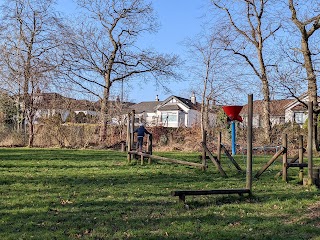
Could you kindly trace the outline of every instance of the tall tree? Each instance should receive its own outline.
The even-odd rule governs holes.
[[[152,33],[158,28],[154,16],[152,6],[146,3],[142,0],[78,0],[79,6],[84,10],[82,23],[78,23],[76,28],[71,35],[69,30],[66,34],[68,45],[65,56],[69,63],[67,79],[71,82],[99,97],[101,102],[100,119],[100,130],[99,139],[101,144],[104,145],[107,138],[107,125],[109,114],[109,107],[108,105],[113,85],[118,82],[128,81],[134,77],[138,77],[143,78],[149,76],[153,77],[156,81],[160,81],[165,78],[175,76],[174,70],[178,65],[178,60],[176,56],[165,55],[156,53],[151,50],[143,50],[139,44],[139,38],[145,33]],[[83,17],[88,14],[87,18]]]
[[[189,39],[185,44],[188,48],[192,57],[193,62],[191,73],[196,81],[194,84],[197,85],[192,89],[201,96],[201,129],[203,134],[204,131],[209,129],[209,118],[210,102],[216,102],[219,97],[219,93],[225,93],[231,88],[233,84],[231,83],[226,84],[225,81],[220,82],[217,76],[219,76],[219,72],[224,71],[224,59],[223,50],[220,45],[218,39],[215,34],[211,35],[205,33],[201,34],[198,34],[195,39]]]
[[[0,43],[1,47],[2,84],[15,93],[19,98],[18,100],[21,104],[23,120],[28,126],[28,146],[33,146],[34,136],[34,122],[36,114],[36,100],[35,95],[37,90],[46,84],[46,80],[50,79],[50,73],[56,68],[55,59],[57,42],[55,37],[56,33],[57,19],[52,8],[54,0],[36,0],[32,1],[26,0],[15,0],[13,1],[8,1],[1,7],[2,11],[1,27],[2,27]]]
[[[270,135],[271,128],[270,115],[270,92],[265,50],[266,41],[277,32],[276,31],[280,29],[280,24],[272,24],[268,19],[266,15],[269,0],[244,0],[233,2],[235,1],[220,1],[212,0],[213,5],[219,9],[225,12],[233,33],[229,34],[225,40],[224,38],[225,49],[240,57],[249,65],[256,77],[260,80],[263,97],[263,117],[262,122],[264,134],[264,138],[267,143],[271,142]],[[255,54],[250,50],[255,49]]]
[[[291,18],[297,29],[300,33],[301,46],[298,50],[303,57],[303,66],[306,72],[308,85],[308,93],[309,101],[313,101],[313,105],[314,115],[313,113],[315,134],[314,135],[316,142],[317,149],[320,150],[320,148],[317,139],[317,121],[319,112],[320,112],[318,104],[318,98],[317,89],[318,91],[316,74],[314,66],[313,55],[311,50],[310,41],[311,37],[319,30],[320,26],[320,14],[318,14],[319,10],[319,2],[315,2],[309,3],[306,2],[302,3],[300,1],[288,0],[288,5],[291,12]]]

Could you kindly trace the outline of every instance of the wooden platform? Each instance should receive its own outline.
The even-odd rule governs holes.
[[[171,194],[173,196],[178,196],[180,201],[186,202],[185,201],[185,196],[190,195],[209,195],[228,194],[237,194],[240,196],[244,195],[242,194],[247,194],[251,195],[251,193],[250,189],[217,189],[215,190],[180,190],[172,191]]]

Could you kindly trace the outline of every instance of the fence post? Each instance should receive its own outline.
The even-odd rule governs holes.
[[[152,139],[152,134],[150,134],[148,135],[147,148],[147,153],[151,155],[152,155],[152,143],[153,137]],[[152,160],[152,159],[150,156],[148,159],[148,164],[151,164]]]
[[[217,152],[217,157],[220,162],[221,162],[221,146],[222,136],[221,132],[218,133],[218,137]]]
[[[202,161],[203,169],[204,171],[207,165],[206,154],[206,153],[205,149],[203,147],[202,156]],[[208,131],[204,130],[202,136],[202,140],[203,144],[205,144],[206,146],[207,142],[207,132]]]
[[[308,106],[308,142],[307,146],[308,164],[308,186],[312,185],[313,183],[313,102],[311,101],[309,101]]]
[[[282,159],[283,159],[282,170],[282,177],[283,181],[286,181],[287,183],[287,134],[284,134],[282,137],[283,156]]]
[[[130,121],[130,113],[128,114],[127,125],[127,149],[128,153],[127,157],[128,163],[131,163],[131,154],[130,154],[132,142],[131,144],[131,137],[130,130],[131,132]]]
[[[130,137],[131,135],[130,139],[131,137],[131,149],[134,149],[135,145],[134,147],[134,131],[135,115],[135,110],[132,110],[131,119],[131,120]]]
[[[250,195],[252,191],[252,131],[253,125],[252,127],[253,117],[253,95],[251,94],[249,95],[248,96],[248,120],[247,139],[247,161],[246,180],[246,188],[250,190]]]
[[[299,135],[299,148],[298,152],[299,156],[299,164],[302,164],[303,162],[303,151],[304,153],[303,144],[303,135]],[[299,169],[299,180],[302,184],[303,181],[304,173],[304,169],[305,168],[301,167]]]

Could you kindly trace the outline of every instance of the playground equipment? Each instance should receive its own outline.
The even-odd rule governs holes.
[[[205,170],[207,166],[203,163],[198,163],[181,160],[175,159],[159,156],[153,155],[152,146],[152,135],[150,134],[147,135],[147,150],[144,152],[138,152],[136,147],[134,143],[134,120],[135,112],[133,109],[132,113],[129,113],[128,116],[127,137],[128,149],[127,153],[128,153],[127,157],[128,163],[132,163],[131,162],[132,157],[140,156],[142,166],[144,163],[144,159],[147,158],[148,160],[148,164],[151,164],[153,159],[179,164],[190,166],[197,167],[203,170]]]
[[[207,146],[206,135],[206,131],[204,131],[202,143],[203,150],[202,159],[204,165],[206,165],[206,163],[207,155],[218,169],[222,176],[227,176],[221,165],[221,151],[222,149],[227,157],[237,169],[240,172],[242,172],[242,169],[232,156],[233,155],[237,154],[236,153],[236,134],[235,121],[239,121],[242,122],[242,120],[241,116],[239,116],[240,111],[242,110],[243,106],[224,106],[223,109],[227,115],[229,120],[231,120],[232,132],[232,155],[231,155],[227,149],[221,142],[221,132],[219,132],[218,137],[217,152],[217,157],[212,154],[209,150]]]
[[[227,177],[227,175],[225,171],[223,169],[221,165],[221,151],[222,149],[227,157],[236,168],[239,172],[243,172],[243,171],[239,165],[229,152],[227,149],[221,142],[222,137],[221,136],[221,132],[218,133],[217,153],[217,156],[214,156],[207,146],[206,136],[206,132],[205,131],[203,138],[202,144],[203,152],[202,157],[204,166],[205,165],[207,165],[206,160],[207,159],[209,158],[214,164],[217,168],[222,176]]]
[[[282,176],[283,181],[288,182],[288,169],[294,167],[299,168],[299,181],[304,183],[304,184],[309,186],[313,184],[319,187],[320,186],[319,179],[320,172],[320,168],[314,168],[313,163],[313,130],[312,132],[313,127],[312,106],[312,102],[309,102],[308,107],[308,131],[307,150],[303,146],[303,137],[301,134],[299,137],[299,143],[298,152],[289,162],[288,155],[288,145],[287,134],[282,135],[282,145],[281,150],[276,153],[260,170],[256,173],[255,178],[259,178],[282,154],[282,171],[276,174],[276,177]],[[307,151],[308,158],[308,163],[303,163],[303,154]],[[308,168],[308,174],[307,178],[304,178],[304,168]],[[296,162],[298,159],[298,163]]]
[[[180,190],[172,191],[171,194],[173,196],[178,196],[180,201],[184,203],[185,203],[185,197],[188,195],[201,195],[224,194],[237,194],[241,195],[246,194],[252,195],[252,131],[253,109],[253,95],[251,94],[252,95],[248,95],[248,118],[247,141],[247,159],[246,182],[246,187],[242,189],[225,189],[203,190]]]
[[[243,107],[244,106],[224,106],[222,107],[228,118],[231,122],[231,131],[232,145],[231,143],[232,149],[232,155],[235,155],[236,153],[236,128],[235,121],[239,121],[241,122],[243,121],[241,117],[239,114],[241,111]]]

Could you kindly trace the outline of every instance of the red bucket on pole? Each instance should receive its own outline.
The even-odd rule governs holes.
[[[243,120],[241,116],[239,114],[241,111],[243,107],[244,106],[224,106],[222,107],[224,111],[231,121],[238,120],[236,121],[242,122]]]

